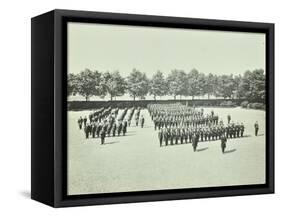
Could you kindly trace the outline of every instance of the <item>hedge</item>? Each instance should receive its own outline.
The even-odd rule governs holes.
[[[225,107],[235,107],[236,105],[236,103],[232,101],[224,101],[220,103],[220,106]]]
[[[265,104],[261,103],[249,103],[248,106],[248,108],[253,109],[258,109],[265,110]]]
[[[247,108],[247,107],[249,103],[248,101],[243,101],[241,104],[242,109],[243,108]]]
[[[162,104],[176,103],[180,103],[184,105],[200,107],[218,107],[222,106],[227,107],[232,107],[238,105],[240,105],[243,100],[241,99],[234,99],[230,100],[222,99],[195,99],[193,100],[143,100],[129,101],[131,100],[109,101],[70,101],[66,104],[68,104],[68,110],[87,110],[96,109],[104,107],[105,108],[111,106],[112,108],[116,108],[117,107],[122,109],[126,107],[128,108],[133,107],[137,107],[146,108],[147,104],[153,103]]]

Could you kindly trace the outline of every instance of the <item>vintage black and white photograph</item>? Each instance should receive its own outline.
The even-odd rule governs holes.
[[[178,189],[265,184],[266,180],[266,39],[266,33],[158,27],[90,23],[68,22],[67,27],[67,177],[67,195],[74,195]]]

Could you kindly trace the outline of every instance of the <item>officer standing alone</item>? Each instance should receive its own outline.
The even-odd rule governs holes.
[[[257,120],[254,126],[255,130],[255,136],[258,136],[259,126]]]
[[[227,116],[228,124],[230,124],[231,118],[232,117],[228,114]]]
[[[226,146],[227,139],[223,133],[221,136],[221,146],[222,152],[224,155]]]
[[[198,136],[194,133],[192,137],[192,141],[193,151],[196,152],[198,140],[197,137]]]
[[[143,128],[144,124],[144,118],[145,117],[141,116],[141,128]]]

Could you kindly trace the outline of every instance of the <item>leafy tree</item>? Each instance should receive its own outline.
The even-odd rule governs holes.
[[[174,98],[175,100],[178,95],[182,96],[183,95],[187,95],[188,93],[187,84],[186,86],[187,78],[186,74],[183,70],[179,70],[175,69],[176,70],[172,70],[172,72],[168,75],[167,80],[168,85],[169,89],[168,93],[174,96]]]
[[[133,70],[127,79],[127,85],[128,91],[131,97],[135,100],[136,97],[139,97],[140,99],[144,99],[144,98],[147,94],[149,91],[149,81],[146,76],[146,74],[139,71],[135,69],[133,69]]]
[[[110,96],[110,100],[112,101],[113,97],[120,96],[124,95],[126,87],[126,83],[124,77],[123,79],[118,71],[115,71],[112,73],[107,72],[103,74],[102,79],[102,96],[104,96],[107,94],[111,95]]]
[[[206,90],[205,88],[206,84],[210,81],[206,81],[206,77],[204,73],[199,73],[198,78],[199,92],[199,96],[204,96],[206,94]]]
[[[78,91],[77,91],[81,96],[85,97],[86,101],[88,101],[91,96],[97,96],[101,95],[101,89],[102,91],[101,82],[101,73],[100,73],[97,71],[92,71],[88,69],[84,69],[86,70],[80,72],[80,73],[77,77],[78,87]]]
[[[243,92],[240,91],[240,86],[242,81],[242,77],[239,73],[239,75],[235,76],[233,80],[234,86],[234,92],[236,96],[238,99],[242,97],[240,96],[243,96]]]
[[[252,101],[264,101],[265,99],[265,77],[264,70],[262,69],[257,69],[252,72],[248,70],[244,73],[241,84],[239,87],[239,92],[243,93],[244,98],[250,99]]]
[[[192,97],[193,100],[195,96],[198,96],[202,94],[203,87],[204,85],[203,81],[203,77],[201,73],[197,72],[199,71],[195,69],[193,69],[188,73],[187,78],[188,76],[188,84],[189,96],[193,96]]]
[[[77,77],[78,77],[77,75],[70,73],[69,75],[68,73],[67,89],[67,94],[68,96],[72,95],[76,95],[76,94],[78,91],[78,81]]]
[[[204,94],[207,94],[209,100],[211,95],[215,95],[216,89],[217,77],[215,76],[211,73],[209,73],[207,77],[206,75],[205,82],[205,84],[203,88],[204,88]]]
[[[235,87],[234,84],[233,75],[222,75],[218,77],[218,86],[217,91],[218,89],[218,95],[222,96],[224,98],[231,98],[233,96],[234,88]]]
[[[265,82],[266,78],[265,77],[264,70],[262,69],[257,69],[252,72],[253,74],[253,93],[253,98],[257,101],[264,101],[266,96],[266,89]]]
[[[150,82],[150,89],[149,93],[154,96],[155,101],[156,99],[156,97],[159,96],[164,96],[167,92],[167,84],[164,77],[162,72],[161,71],[157,71],[157,73],[153,75],[153,76]]]
[[[210,73],[207,76],[203,73],[198,72],[198,70],[193,69],[187,74],[182,70],[172,70],[165,80],[163,73],[158,71],[153,75],[150,81],[146,76],[146,74],[135,69],[133,69],[132,73],[128,76],[126,81],[120,74],[118,71],[102,73],[88,69],[85,70],[76,75],[70,73],[68,76],[68,85],[67,92],[68,96],[78,94],[84,97],[88,101],[91,96],[98,96],[103,97],[109,94],[111,101],[114,97],[123,95],[127,89],[129,94],[135,101],[135,98],[145,99],[145,96],[149,93],[154,96],[155,100],[158,96],[173,95],[174,99],[178,96],[191,96],[193,100],[197,96],[208,95],[208,100],[212,94],[213,95],[228,98],[244,98],[250,101],[257,102],[264,102],[266,96],[265,85],[266,76],[263,69],[258,69],[251,71],[246,71],[243,76],[239,75],[235,76],[231,75],[222,75],[218,76]]]

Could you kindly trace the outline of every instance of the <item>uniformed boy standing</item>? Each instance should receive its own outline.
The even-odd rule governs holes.
[[[77,122],[78,122],[79,127],[80,131],[82,129],[83,119],[81,116],[80,117]]]
[[[84,127],[86,127],[87,119],[86,115],[83,120],[84,124]]]
[[[254,123],[255,132],[255,136],[259,136],[258,135],[259,126],[257,120],[255,124]]]
[[[86,124],[86,127],[84,128],[86,137],[86,139],[88,139],[91,131],[91,127],[90,124]]]
[[[243,137],[244,131],[245,128],[243,123],[242,122],[240,126],[241,132],[241,137]]]
[[[106,130],[104,127],[101,131],[101,135],[100,133],[101,137],[101,145],[103,145],[105,141],[106,131]]]
[[[127,121],[124,121],[122,128],[123,134],[124,137],[127,131]]]
[[[115,121],[113,124],[112,130],[113,136],[114,138],[116,134],[116,132],[117,126]]]
[[[231,116],[230,117],[229,113],[227,117],[228,123],[229,124],[231,120]]]
[[[97,137],[101,136],[100,135],[100,133],[102,128],[102,124],[103,123],[99,122],[97,128]]]
[[[142,129],[144,125],[144,121],[145,121],[143,116],[141,116],[141,127]]]
[[[222,153],[225,153],[225,151],[227,139],[223,133],[221,136],[221,145]]]
[[[169,133],[167,129],[166,128],[163,135],[164,137],[166,147],[167,145],[168,147]]]
[[[162,147],[163,135],[163,129],[162,129],[158,132],[159,144],[160,142],[160,147]]]
[[[97,127],[96,122],[93,122],[92,125],[92,137],[95,138]]]
[[[123,128],[122,123],[121,121],[118,126],[118,131],[117,129],[118,133],[118,136],[120,136],[122,128]]]
[[[192,141],[193,151],[196,152],[197,144],[198,141],[197,138],[196,134],[194,133],[192,137]]]

